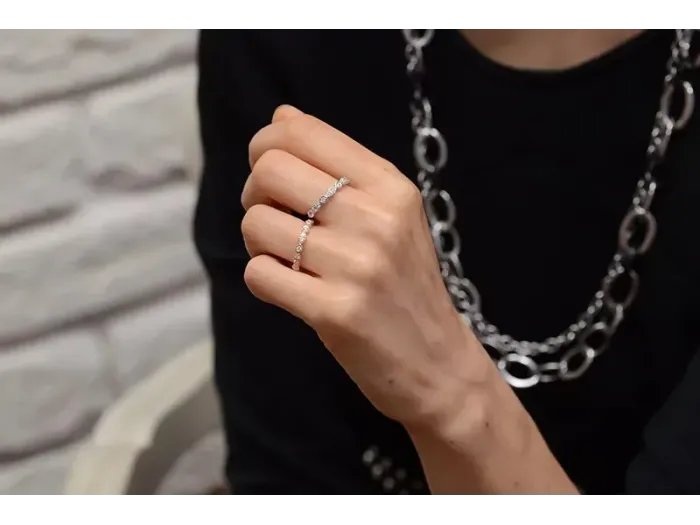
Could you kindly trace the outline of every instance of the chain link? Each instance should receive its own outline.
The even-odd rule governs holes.
[[[674,131],[682,129],[691,118],[696,103],[692,84],[684,78],[687,71],[700,66],[700,53],[693,57],[691,51],[692,38],[695,30],[677,30],[668,61],[662,94],[647,150],[647,169],[638,182],[629,208],[619,227],[618,246],[599,288],[584,311],[564,332],[540,342],[520,341],[500,332],[496,326],[487,321],[482,312],[480,293],[476,287],[464,274],[460,259],[461,239],[456,227],[457,209],[449,193],[437,186],[437,178],[448,162],[448,147],[443,135],[433,124],[432,105],[422,89],[425,68],[423,52],[434,36],[434,30],[402,30],[405,40],[406,70],[413,87],[410,109],[414,134],[413,153],[418,172],[417,180],[423,199],[443,277],[455,307],[483,345],[495,351],[497,366],[504,378],[515,388],[527,388],[560,380],[569,381],[581,377],[591,366],[595,358],[604,353],[635,298],[639,287],[639,277],[632,267],[635,260],[651,248],[657,233],[657,224],[651,208],[657,189],[655,169],[662,161]],[[675,102],[683,103],[677,117],[671,114]]]

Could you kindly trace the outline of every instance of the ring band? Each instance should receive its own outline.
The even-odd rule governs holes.
[[[292,260],[292,271],[300,271],[303,248],[310,230],[314,223],[314,218],[316,214],[323,206],[331,198],[344,186],[350,183],[349,179],[345,177],[341,177],[336,183],[327,190],[310,208],[307,213],[308,218],[303,225],[296,244],[294,256]]]
[[[316,214],[330,198],[331,198],[344,186],[349,184],[350,180],[345,177],[341,177],[336,183],[327,190],[311,207],[307,212],[307,216],[312,220]]]
[[[307,219],[304,223],[296,245],[295,252],[292,262],[292,269],[299,272],[302,253],[304,244],[306,241],[308,233],[311,228],[314,224],[313,219]]]

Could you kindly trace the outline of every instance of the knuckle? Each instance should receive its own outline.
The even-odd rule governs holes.
[[[257,154],[259,153],[264,143],[264,138],[269,132],[270,124],[258,130],[253,136],[250,140],[248,144],[248,159],[251,170],[257,162],[256,159]]]
[[[244,184],[243,189],[240,196],[240,202],[243,208],[246,209],[249,207],[250,194],[251,194],[255,182],[253,178],[251,173],[247,178]]]
[[[243,236],[247,239],[253,237],[258,229],[257,227],[262,216],[265,212],[265,206],[260,204],[252,205],[245,214],[241,222],[241,229]]]
[[[380,226],[379,231],[383,232],[383,239],[392,242],[396,239],[401,237],[401,233],[405,226],[405,220],[397,214],[384,212],[379,218],[378,222]]]
[[[374,237],[379,244],[389,253],[393,253],[396,248],[400,247],[404,236],[403,231],[405,228],[405,222],[400,216],[393,212],[381,209],[375,210],[373,219],[372,220]]]
[[[284,122],[287,138],[290,142],[290,146],[300,141],[306,140],[306,139],[311,132],[312,134],[315,127],[313,119],[306,115],[302,115],[288,119]]]
[[[395,191],[397,204],[404,210],[409,210],[411,211],[421,209],[422,205],[422,199],[419,188],[408,179],[405,179],[399,182]]]
[[[263,270],[260,257],[253,257],[248,262],[244,270],[244,281],[247,287],[255,294],[255,291],[259,288],[259,284],[262,279]]]
[[[343,293],[336,294],[332,301],[324,311],[323,315],[326,324],[332,327],[338,327],[347,328],[355,326],[363,322],[363,316],[366,315],[368,302],[365,294],[358,290],[354,290]]]
[[[412,222],[412,215],[406,211],[397,206],[384,203],[379,204],[375,203],[366,210],[370,218],[368,222],[371,226],[370,233],[375,241],[389,254],[394,255],[396,250],[406,246],[404,243],[411,241],[407,236],[409,235]]]
[[[252,176],[257,179],[264,178],[265,176],[275,172],[278,168],[286,159],[286,155],[283,151],[276,149],[268,149],[261,154],[252,170]]]
[[[381,286],[385,284],[390,272],[391,265],[383,250],[372,247],[372,245],[366,245],[360,249],[356,250],[350,262],[350,269],[356,279],[362,283],[366,283],[375,286]]]
[[[380,161],[380,168],[384,171],[388,173],[393,173],[400,174],[400,171],[395,164],[383,158]]]

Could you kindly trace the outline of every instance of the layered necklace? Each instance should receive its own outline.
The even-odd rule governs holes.
[[[635,299],[639,286],[639,277],[634,268],[635,261],[649,250],[656,236],[657,224],[651,209],[657,189],[656,168],[663,160],[671,137],[686,126],[693,113],[695,100],[693,87],[684,74],[699,64],[689,56],[694,30],[676,30],[663,83],[663,89],[646,153],[646,169],[638,180],[629,208],[619,227],[617,247],[599,287],[587,307],[570,326],[559,334],[540,341],[521,341],[503,333],[486,319],[482,312],[481,297],[475,285],[464,274],[460,258],[461,238],[455,226],[457,209],[449,193],[438,186],[438,176],[445,168],[448,158],[448,147],[444,137],[434,124],[432,106],[423,89],[423,79],[425,71],[424,50],[434,37],[434,30],[403,30],[405,41],[406,70],[413,88],[410,106],[414,136],[413,153],[418,172],[417,178],[444,280],[455,307],[483,345],[492,350],[499,370],[507,382],[515,388],[528,388],[538,384],[578,379],[589,369],[595,358],[604,353]],[[677,105],[682,108],[675,116],[671,109]]]

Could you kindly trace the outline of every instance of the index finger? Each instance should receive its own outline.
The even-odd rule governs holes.
[[[346,176],[356,188],[365,189],[384,186],[390,180],[403,176],[390,162],[377,155],[337,129],[314,117],[306,114],[301,114],[293,117],[275,121],[262,129],[254,136],[249,145],[249,161],[252,168],[265,151],[276,149],[285,151],[338,179]]]

